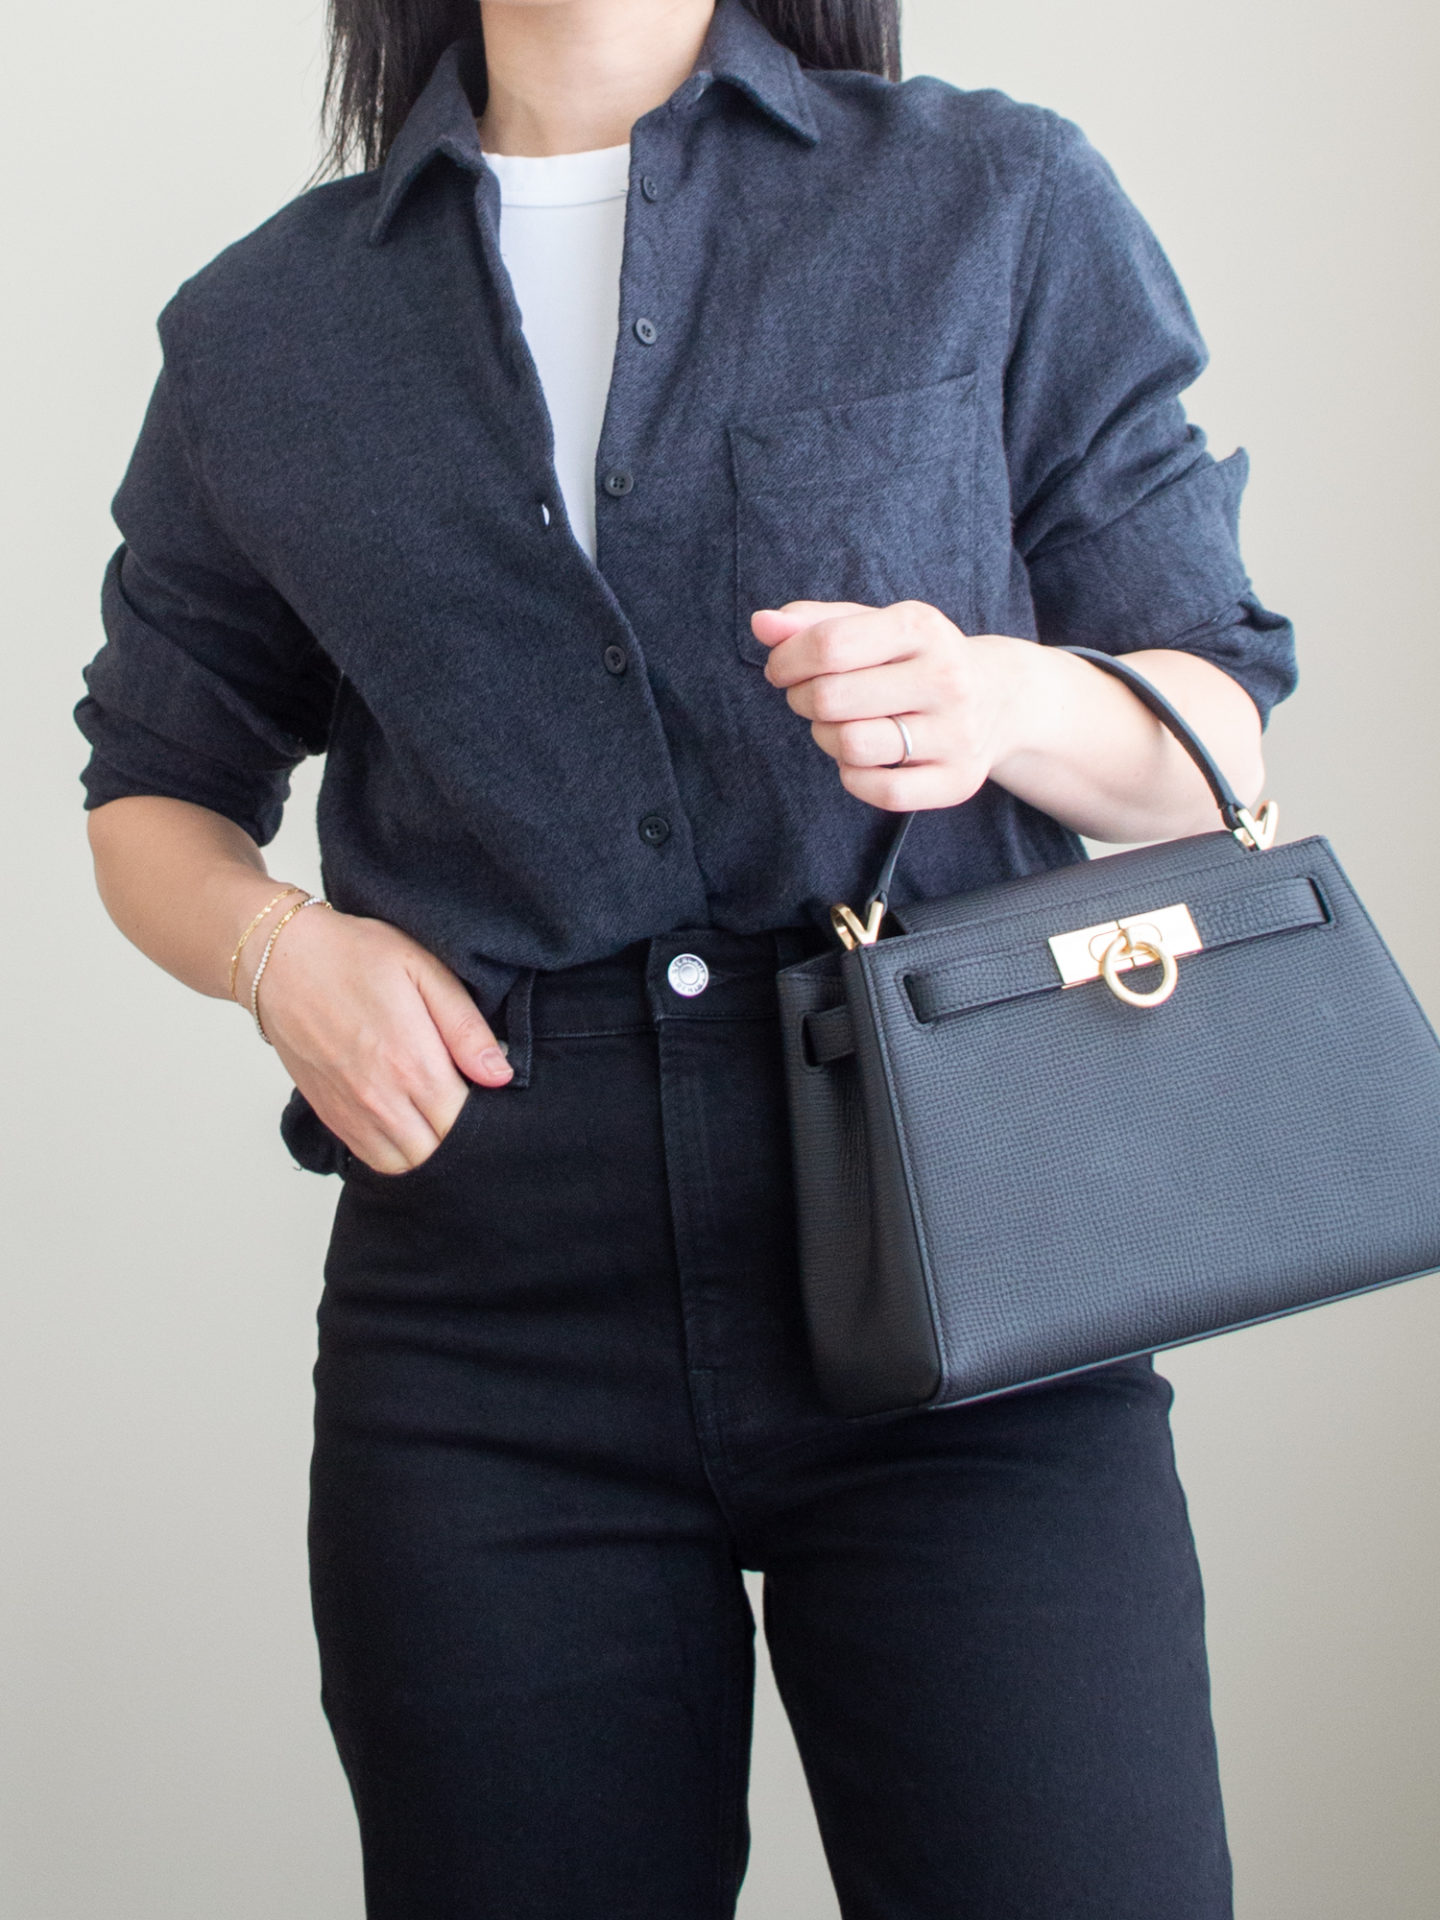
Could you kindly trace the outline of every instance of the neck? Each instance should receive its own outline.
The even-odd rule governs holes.
[[[489,93],[479,128],[483,148],[501,154],[545,156],[627,144],[633,123],[666,101],[693,69],[713,13],[714,0],[480,0]]]

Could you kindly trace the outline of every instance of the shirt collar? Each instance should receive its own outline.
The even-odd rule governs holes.
[[[443,155],[477,178],[486,172],[470,90],[483,70],[483,48],[475,35],[448,46],[399,131],[381,170],[379,203],[370,236],[376,244],[384,240],[398,208],[432,160]],[[699,98],[717,80],[736,87],[764,112],[809,145],[818,141],[818,132],[796,55],[776,41],[741,0],[719,0],[695,69],[670,102],[680,107]]]
[[[800,66],[795,54],[779,43],[741,0],[719,0],[694,72],[675,97],[682,98],[688,89],[694,89],[696,97],[714,80],[726,81],[747,95],[763,112],[811,145],[820,138]]]
[[[397,209],[432,161],[443,154],[478,179],[486,170],[467,82],[483,55],[477,36],[455,41],[445,50],[421,93],[401,125],[381,170],[379,204],[369,238],[376,244],[384,240]]]

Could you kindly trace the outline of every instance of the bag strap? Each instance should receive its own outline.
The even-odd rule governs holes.
[[[1085,660],[1123,683],[1160,722],[1187,753],[1206,780],[1226,828],[1248,852],[1264,850],[1273,842],[1276,822],[1275,804],[1269,801],[1256,817],[1244,807],[1219,765],[1194,730],[1174,706],[1150,681],[1119,657],[1093,649],[1075,646],[1055,649]],[[832,926],[844,945],[850,948],[875,942],[888,904],[888,896],[905,838],[916,816],[910,813],[901,816],[890,839],[874,890],[868,901],[863,923],[847,905],[832,907]]]
[[[1249,833],[1247,809],[1242,805],[1225,775],[1205,745],[1172,703],[1148,680],[1120,657],[1080,646],[1059,649],[1087,661],[1125,684],[1181,745],[1205,778],[1222,816],[1226,829],[1240,837],[1242,833]]]

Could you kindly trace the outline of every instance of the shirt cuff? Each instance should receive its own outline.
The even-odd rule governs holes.
[[[1048,644],[1084,646],[1115,654],[1172,646],[1208,659],[1244,686],[1265,719],[1274,705],[1293,690],[1296,678],[1293,629],[1287,619],[1264,608],[1252,593],[1236,541],[1239,504],[1248,473],[1248,460],[1242,450],[1220,464],[1206,459],[1176,481],[1150,494],[1119,519],[1078,539],[1039,552],[1027,562],[1040,639]]]
[[[153,795],[182,800],[225,816],[241,827],[260,847],[269,843],[278,831],[289,788],[288,768],[263,776],[245,776],[191,748],[178,744],[87,696],[74,708],[76,723],[93,748],[90,759],[80,776],[85,790],[85,809],[91,810],[118,798]]]

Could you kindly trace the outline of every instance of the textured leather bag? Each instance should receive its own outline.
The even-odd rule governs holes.
[[[1264,1320],[1440,1267],[1440,1044],[1323,838],[1269,847],[1273,816],[1251,817],[1190,727],[1143,677],[1108,655],[1073,649],[1135,691],[1200,765],[1220,806],[1223,830],[1026,877],[948,899],[889,910],[900,932],[878,938],[908,817],[901,822],[864,921],[844,906],[832,916],[846,949],[785,969],[778,977],[796,1172],[803,1291],[815,1370],[827,1402],[846,1415],[955,1404]]]

